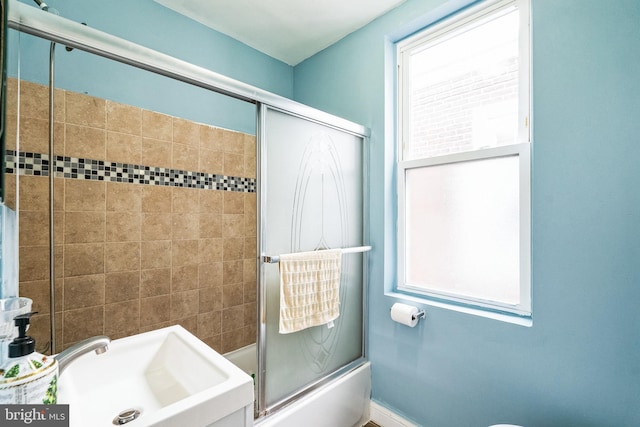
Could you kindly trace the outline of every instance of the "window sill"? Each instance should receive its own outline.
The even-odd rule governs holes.
[[[468,306],[460,305],[443,301],[436,301],[423,297],[419,297],[394,291],[385,291],[385,296],[419,304],[442,308],[454,311],[473,315],[527,327],[531,327],[533,323],[531,316],[521,316],[513,314],[490,311]]]

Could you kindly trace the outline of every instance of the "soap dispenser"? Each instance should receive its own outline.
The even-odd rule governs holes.
[[[58,364],[54,357],[40,354],[35,351],[35,340],[25,334],[30,321],[30,317],[36,312],[31,312],[14,317],[15,322],[20,334],[8,346],[8,352],[9,358],[0,369],[0,404],[57,404],[57,388]]]

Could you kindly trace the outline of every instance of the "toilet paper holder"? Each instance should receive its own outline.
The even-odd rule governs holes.
[[[395,302],[391,308],[390,312],[391,320],[403,325],[413,328],[418,324],[420,319],[426,318],[425,310],[412,305],[401,303]]]
[[[424,309],[422,309],[417,312],[417,313],[411,315],[411,320],[422,319],[426,318],[426,313]]]
[[[412,320],[420,319],[424,319],[426,316],[425,310],[419,310],[416,314],[412,315]]]

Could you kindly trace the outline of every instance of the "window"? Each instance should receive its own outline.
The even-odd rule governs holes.
[[[399,108],[398,163],[398,291],[424,296],[428,299],[486,310],[525,316],[531,315],[530,263],[529,22],[528,2],[519,0],[486,2],[458,14],[398,44],[398,104]]]

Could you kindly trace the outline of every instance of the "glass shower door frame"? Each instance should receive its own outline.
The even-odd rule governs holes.
[[[256,391],[256,415],[260,417],[268,415],[288,404],[299,397],[313,391],[332,380],[341,376],[366,362],[367,337],[366,333],[367,311],[367,251],[360,255],[345,255],[350,256],[362,256],[362,321],[360,333],[360,345],[361,351],[359,357],[306,384],[279,400],[270,403],[267,394],[267,357],[269,349],[267,334],[267,268],[278,268],[264,260],[267,256],[280,255],[266,253],[267,225],[267,216],[266,201],[268,196],[267,185],[267,115],[269,110],[287,115],[349,134],[361,139],[362,189],[362,245],[368,245],[368,192],[368,135],[342,126],[342,121],[320,120],[312,114],[307,114],[260,103],[258,107],[257,139],[258,179],[257,187],[258,211],[257,225],[258,247],[257,269],[258,273],[258,294],[257,315],[258,321]]]
[[[187,83],[241,100],[253,103],[262,108],[262,104],[271,106],[289,114],[297,115],[304,118],[363,138],[363,189],[368,188],[368,142],[369,130],[358,124],[304,105],[267,91],[230,78],[134,43],[55,15],[44,13],[37,9],[16,0],[11,0],[11,6],[8,17],[9,28],[99,56]],[[366,313],[367,255],[364,253],[362,260],[363,269],[362,280],[364,284],[362,299],[362,357],[327,376],[304,387],[307,391],[358,366],[365,361],[366,341]],[[368,223],[366,214],[363,220],[363,244],[367,244]],[[363,191],[362,203],[364,213],[368,212],[367,193]],[[263,337],[261,312],[259,312],[258,326],[260,337]],[[260,137],[261,115],[259,110],[258,115],[258,135]],[[257,147],[259,157],[261,148],[259,142]],[[264,377],[264,372],[258,372],[258,377]],[[260,219],[258,225],[258,238],[260,235]],[[260,347],[265,348],[262,340]],[[269,410],[276,409],[274,404]],[[257,178],[260,180],[260,170]],[[259,408],[265,408],[264,404]]]

